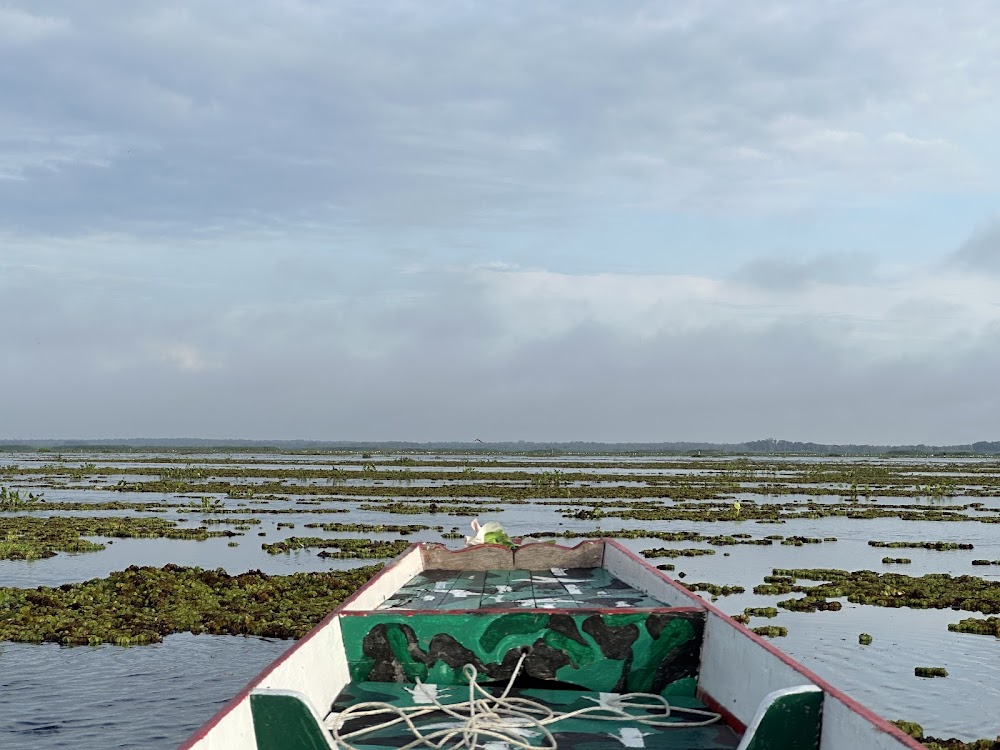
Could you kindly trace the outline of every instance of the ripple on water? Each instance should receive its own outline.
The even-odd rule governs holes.
[[[108,645],[67,648],[52,644],[0,644],[0,744],[4,750],[21,750],[94,748],[132,750],[176,747],[246,684],[260,670],[288,648],[292,642],[257,638],[181,634],[170,636],[161,644],[129,648]]]
[[[979,635],[950,633],[946,625],[973,614],[944,610],[885,609],[845,603],[844,609],[834,613],[782,613],[774,622],[788,626],[788,637],[776,639],[776,645],[864,705],[890,719],[905,719],[921,723],[928,735],[969,740],[998,735],[997,718],[1000,714],[1000,639]],[[945,666],[950,677],[933,679],[914,677],[914,666]],[[873,635],[871,646],[860,646],[856,637],[863,632]]]

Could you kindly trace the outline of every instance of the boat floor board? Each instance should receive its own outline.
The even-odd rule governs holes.
[[[380,605],[379,609],[406,610],[439,610],[446,611],[467,609],[590,608],[606,609],[625,608],[659,608],[667,605],[616,579],[604,568],[553,568],[542,570],[496,570],[478,571],[430,570],[417,574]]]
[[[612,722],[577,717],[549,726],[560,748],[579,750],[621,750],[625,748],[646,748],[650,750],[731,750],[739,745],[740,736],[722,722],[704,727],[686,728],[652,727],[635,722]],[[468,688],[463,686],[424,685],[376,682],[350,682],[332,705],[332,712],[340,712],[354,704],[371,701],[390,703],[399,707],[430,703],[427,691],[444,704],[468,700]],[[511,690],[510,696],[526,698],[539,702],[558,712],[566,712],[597,705],[605,694],[596,692],[556,689],[520,689],[516,687]],[[353,741],[357,747],[372,750],[399,748],[415,739],[403,725],[382,730]],[[430,731],[459,723],[440,711],[418,720],[417,725]],[[673,707],[707,710],[703,703],[691,696],[669,696]],[[341,728],[342,733],[377,724],[386,720],[385,716],[350,720]],[[671,718],[679,722],[696,718],[677,712]],[[524,735],[523,740],[541,744],[542,736]],[[503,686],[485,688],[491,692],[500,693]],[[490,745],[498,750],[507,744],[498,742]]]

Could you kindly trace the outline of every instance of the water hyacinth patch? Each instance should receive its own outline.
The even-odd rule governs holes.
[[[68,645],[104,643],[139,644],[160,642],[168,634],[183,632],[297,638],[303,635],[380,569],[376,565],[344,571],[270,576],[255,570],[233,576],[224,571],[169,565],[159,568],[134,566],[102,578],[82,583],[32,589],[0,588],[0,640],[61,643]]]
[[[53,557],[58,552],[95,552],[105,549],[105,544],[84,540],[82,536],[93,536],[119,538],[161,538],[191,540],[203,540],[213,537],[231,537],[237,534],[232,531],[210,531],[202,527],[196,528],[179,527],[176,522],[160,518],[136,517],[125,518],[119,517],[90,518],[55,516],[46,518],[29,516],[0,517],[0,559],[32,560]]]

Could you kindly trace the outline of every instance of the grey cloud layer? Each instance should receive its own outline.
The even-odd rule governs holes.
[[[983,271],[995,274],[1000,274],[1000,220],[982,228],[976,232],[952,255],[951,259],[963,266],[975,271]]]
[[[735,229],[737,268],[632,275],[607,269],[651,267],[633,239],[684,256],[683,228],[662,243],[654,222],[629,238],[634,215],[692,219],[829,214],[848,218],[856,204],[877,212],[880,202],[977,197],[984,205],[1000,186],[993,140],[1000,129],[1000,17],[991,3],[959,0],[942,12],[931,2],[696,2],[680,4],[562,0],[552,3],[253,0],[241,3],[22,2],[0,6],[0,316],[5,325],[0,357],[0,437],[172,435],[346,439],[743,439],[768,434],[833,442],[957,442],[996,437],[1000,230],[988,226],[933,268],[887,268],[877,249],[817,255],[806,246],[778,258],[774,232],[746,252]],[[546,248],[543,228],[607,214],[608,266],[589,258],[590,273],[572,273],[558,262],[576,248]]]
[[[194,286],[165,250],[147,281],[140,284],[129,261],[84,270],[56,262],[59,255],[4,266],[0,275],[0,316],[11,322],[0,358],[0,383],[7,394],[0,437],[206,436],[341,439],[468,439],[726,440],[768,435],[839,442],[963,442],[992,436],[1000,410],[995,374],[1000,366],[999,282],[968,273],[912,272],[880,286],[827,278],[758,289],[742,281],[683,276],[567,275],[505,267],[412,273],[384,273],[381,283],[356,286],[350,274],[337,279],[337,262],[290,252],[284,259],[247,261],[240,270],[221,267]],[[295,293],[261,299],[245,292],[280,275]]]
[[[911,3],[879,2],[860,8],[842,3],[701,3],[667,8],[655,3],[293,3],[259,0],[239,5],[173,2],[168,8],[116,1],[83,6],[66,1],[8,7],[0,37],[9,63],[0,72],[0,223],[17,231],[59,233],[109,229],[151,233],[362,223],[370,230],[551,218],[610,202],[701,211],[780,211],[869,191],[907,189],[945,179],[969,187],[989,178],[952,137],[969,140],[999,125],[985,102],[997,93],[997,16],[987,5],[961,2],[940,19]],[[959,69],[949,62],[960,53],[966,62]]]
[[[617,331],[586,325],[541,341],[523,342],[501,358],[466,331],[425,321],[425,328],[409,328],[410,345],[367,355],[319,337],[284,347],[269,340],[230,342],[221,367],[181,369],[182,351],[161,360],[109,364],[107,369],[92,366],[84,351],[67,347],[65,357],[35,361],[30,369],[5,363],[8,393],[36,393],[37,397],[7,400],[4,431],[10,437],[80,437],[181,436],[343,439],[381,439],[726,440],[772,434],[794,439],[963,442],[995,434],[1000,401],[995,385],[1000,335],[982,337],[947,357],[917,356],[861,361],[841,342],[831,342],[809,326],[775,325],[756,333],[719,328],[688,333],[663,332],[640,342],[623,340]]]

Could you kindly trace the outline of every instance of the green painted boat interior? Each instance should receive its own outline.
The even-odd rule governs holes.
[[[331,705],[312,708],[304,701],[280,691],[259,690],[252,695],[251,706],[258,750],[310,750],[333,747],[332,737],[315,712],[337,714],[351,706],[367,702],[388,703],[394,706],[431,705],[432,698],[445,704],[469,700],[467,665],[473,665],[480,688],[497,695],[511,683],[510,695],[530,699],[560,713],[597,705],[625,693],[652,693],[666,698],[673,707],[706,710],[696,695],[706,612],[696,608],[671,608],[620,581],[602,568],[554,568],[545,570],[424,571],[406,583],[376,610],[341,611],[339,619],[350,681]],[[743,740],[743,750],[817,750],[819,739],[822,692],[769,696],[773,700],[755,723],[754,736],[743,738],[723,722],[701,727],[659,727],[624,718],[609,722],[579,715],[549,725],[560,748],[586,750],[649,748],[656,750],[717,750],[737,748]],[[414,741],[414,735],[401,723],[350,741],[357,750],[400,748]],[[429,730],[461,725],[462,721],[438,710],[419,717],[417,727]],[[347,732],[387,721],[385,716],[350,718],[340,730]],[[484,740],[478,745],[486,750],[512,750],[510,743]],[[526,728],[525,743],[544,744],[541,732],[537,738]],[[677,711],[670,721],[703,720]],[[662,707],[633,710],[662,718]]]
[[[500,570],[478,571],[430,570],[417,574],[378,608],[387,610],[448,610],[562,608],[630,609],[663,607],[667,605],[623,583],[603,568],[553,568],[544,570]]]
[[[548,726],[559,748],[578,750],[619,750],[624,747],[660,750],[819,750],[823,693],[816,691],[771,696],[750,736],[744,738],[723,722],[699,727],[653,726],[635,721],[605,721],[584,717],[571,717]],[[336,744],[301,697],[263,690],[250,696],[257,750],[327,750]],[[447,704],[468,700],[467,686],[427,686],[380,682],[351,682],[343,689],[331,707],[331,716],[364,702],[387,703],[397,707],[429,706],[432,699]],[[508,696],[530,699],[560,714],[592,707],[613,696],[596,692],[514,687]],[[351,742],[359,750],[391,750],[412,743],[415,735],[399,725],[378,730]],[[672,713],[668,721],[675,724],[699,718],[685,713],[682,709],[707,710],[705,705],[692,696],[671,696]],[[415,719],[416,727],[427,732],[462,723],[439,710]],[[385,715],[348,719],[340,728],[342,735],[385,722]],[[491,750],[508,750],[505,742],[479,745]],[[485,691],[497,695],[503,691],[503,686],[484,686]],[[521,739],[538,745],[540,738],[528,732]]]
[[[754,730],[745,750],[814,750],[819,747],[820,741],[823,700],[823,692],[819,689],[802,692],[794,692],[775,695]]]
[[[739,745],[740,736],[723,723],[694,728],[671,728],[650,726],[634,722],[611,722],[579,717],[557,722],[549,727],[560,748],[580,750],[620,750],[624,747],[659,748],[674,750],[731,750]],[[398,706],[413,706],[422,693],[412,686],[394,683],[352,682],[343,691],[332,708],[338,712],[353,704],[366,701],[386,702]],[[514,688],[509,696],[530,699],[561,713],[597,706],[603,698],[599,692]],[[381,730],[367,736],[358,747],[373,750],[380,748],[396,748],[411,742],[413,738],[404,725]],[[468,687],[437,687],[435,697],[444,704],[468,700]],[[445,714],[438,712],[421,718],[417,723],[418,728],[435,728],[448,721],[459,723]],[[693,697],[674,696],[670,699],[672,706],[705,710],[705,706]],[[349,732],[379,722],[371,719],[349,720],[342,728],[342,732]],[[521,738],[533,744],[544,744],[541,736],[529,733]],[[681,722],[693,718],[678,711],[670,717],[670,721]],[[496,686],[486,689],[498,695],[503,688]]]
[[[293,695],[285,695],[270,692],[251,694],[250,700],[257,750],[329,750],[330,744],[327,736],[327,730],[318,723],[309,706],[298,697]]]
[[[570,610],[566,612],[488,612],[472,610],[468,614],[404,613],[389,610],[344,616],[341,621],[350,676],[354,681],[403,682],[423,681],[441,685],[461,685],[467,682],[462,669],[468,663],[476,667],[481,682],[508,681],[524,649],[528,651],[521,669],[520,679],[557,681],[578,689],[608,692],[651,692],[659,694],[694,693],[704,626],[704,613],[697,611],[626,611],[617,613]]]

